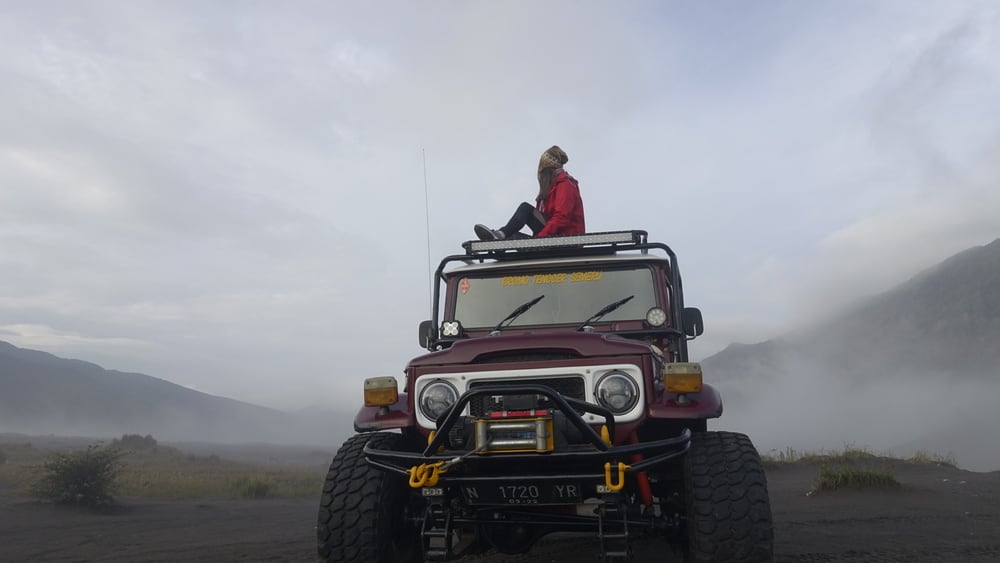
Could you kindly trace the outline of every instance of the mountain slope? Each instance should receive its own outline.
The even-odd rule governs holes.
[[[827,322],[798,331],[777,339],[752,345],[734,345],[705,360],[706,372],[723,380],[764,375],[775,370],[788,369],[790,364],[820,365],[845,375],[865,378],[878,373],[906,371],[996,379],[1000,362],[1000,243],[999,239],[987,245],[968,249],[928,269],[888,292],[869,298]]]
[[[209,441],[271,441],[289,438],[296,420],[282,412],[196,391],[147,375],[107,370],[97,365],[77,360],[59,358],[48,353],[25,349],[0,341],[0,431],[31,433],[113,436],[125,433],[150,433],[161,439],[197,439]]]
[[[721,389],[726,413],[714,426],[747,432],[762,450],[792,448],[813,451],[822,448],[840,449],[846,444],[893,450],[902,456],[919,449],[956,456],[961,466],[979,470],[1000,469],[1000,440],[993,429],[1000,427],[1000,411],[994,407],[1000,393],[1000,239],[987,245],[966,250],[921,273],[892,290],[867,299],[827,321],[774,339],[750,345],[733,345],[702,361],[706,379]]]

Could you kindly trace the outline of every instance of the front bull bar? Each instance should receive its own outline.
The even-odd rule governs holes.
[[[526,384],[520,385],[486,386],[467,391],[460,397],[443,418],[438,417],[436,433],[422,452],[392,451],[372,448],[366,444],[364,451],[368,464],[383,470],[412,477],[414,466],[453,463],[458,455],[467,469],[466,475],[453,474],[442,478],[451,483],[470,481],[528,479],[544,481],[569,477],[610,482],[612,467],[617,474],[617,482],[621,485],[625,473],[642,471],[685,454],[690,446],[691,431],[686,428],[676,436],[647,442],[614,446],[605,441],[582,417],[576,409],[602,416],[612,444],[615,436],[614,415],[607,409],[584,401],[565,397],[548,386]],[[576,446],[566,450],[543,453],[504,453],[476,456],[467,451],[443,449],[446,437],[460,419],[465,408],[474,398],[484,395],[518,395],[533,394],[546,396],[587,441],[592,448]],[[531,468],[541,460],[548,462],[560,461],[569,464],[601,468],[597,473],[583,472],[531,475],[510,472],[496,473],[495,466],[501,459],[505,467]],[[494,464],[493,470],[486,474],[478,473],[473,469],[486,463]],[[630,460],[637,455],[642,459],[627,466],[622,460]]]

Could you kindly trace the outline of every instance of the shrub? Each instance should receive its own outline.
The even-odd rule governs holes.
[[[51,455],[41,468],[41,474],[31,487],[32,493],[39,497],[61,503],[69,503],[92,506],[107,504],[113,501],[111,494],[115,489],[124,467],[122,460],[123,453],[116,446],[102,446],[94,444],[85,449],[67,453],[57,452]]]

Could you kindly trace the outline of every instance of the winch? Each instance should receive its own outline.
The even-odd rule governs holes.
[[[546,409],[532,409],[528,410],[490,412],[487,418],[475,419],[475,447],[481,454],[496,453],[546,453],[554,450],[555,445],[552,412]]]

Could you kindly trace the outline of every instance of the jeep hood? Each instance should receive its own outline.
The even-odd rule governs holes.
[[[450,348],[416,357],[410,362],[409,367],[467,364],[474,363],[482,357],[505,352],[560,352],[582,357],[629,355],[641,354],[651,352],[648,344],[606,334],[575,332],[546,332],[542,333],[522,332],[506,335],[488,336],[456,341]]]

